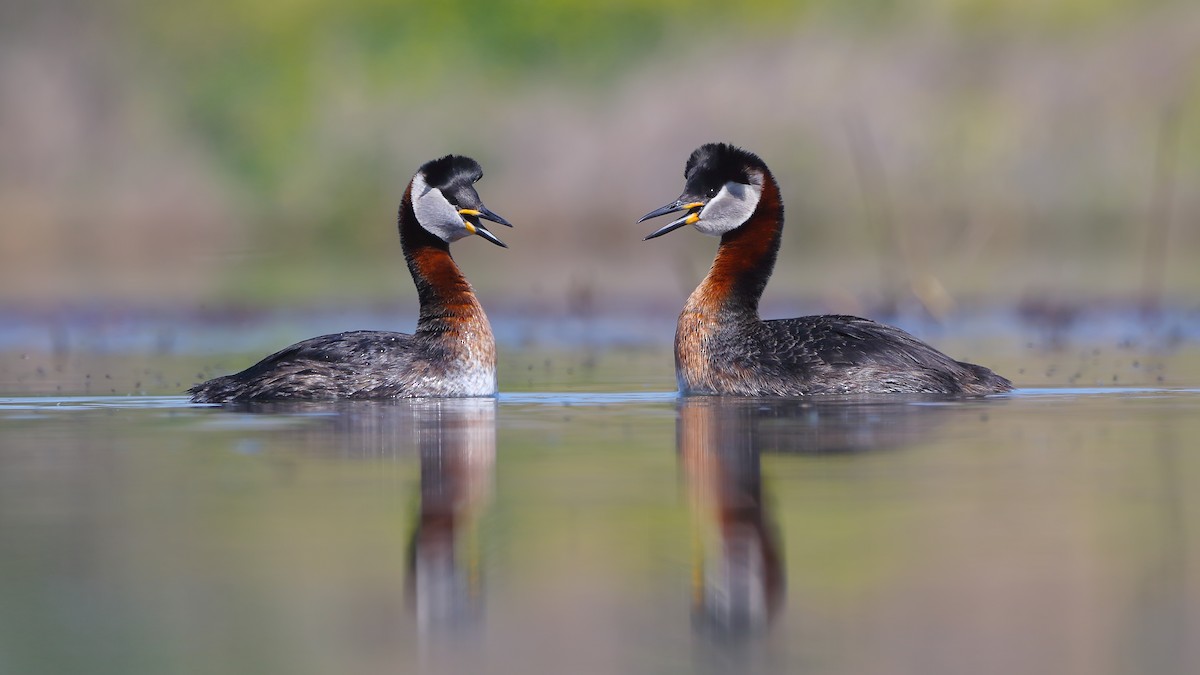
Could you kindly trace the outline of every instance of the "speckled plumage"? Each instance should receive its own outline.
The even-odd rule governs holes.
[[[901,330],[858,317],[833,315],[762,321],[758,313],[759,300],[775,264],[783,225],[783,207],[777,183],[763,161],[751,153],[724,144],[709,144],[694,152],[685,174],[688,186],[673,210],[678,211],[712,200],[718,185],[750,179],[760,184],[761,194],[748,219],[721,234],[721,242],[711,270],[689,298],[678,320],[675,342],[676,370],[680,392],[687,394],[766,396],[920,393],[974,396],[1009,391],[1012,383],[984,367],[955,360]],[[700,209],[698,229],[703,225],[705,212]],[[651,236],[672,231],[669,225]],[[649,215],[661,215],[668,206]]]
[[[311,338],[274,353],[241,372],[207,381],[189,389],[193,402],[221,403],[283,399],[374,399],[412,397],[453,397],[490,396],[497,393],[494,338],[487,318],[470,285],[450,255],[448,242],[421,226],[414,212],[413,182],[409,183],[401,202],[398,219],[402,248],[420,298],[420,313],[415,334],[379,331],[354,331]],[[425,183],[457,197],[453,206],[482,210],[485,218],[499,219],[481,205],[471,184],[482,175],[473,160],[450,156],[426,164],[417,175]],[[483,228],[472,215],[476,233]]]

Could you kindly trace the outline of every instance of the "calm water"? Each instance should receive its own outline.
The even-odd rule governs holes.
[[[235,370],[301,337],[350,328],[394,328],[394,316],[302,315],[292,320],[99,313],[48,317],[8,313],[0,318],[0,675],[72,674],[593,673],[1115,674],[1200,672],[1200,312],[1190,310],[1148,322],[1135,313],[1108,312],[1042,325],[1005,313],[966,315],[955,324],[901,323],[954,355],[993,366],[1023,387],[1012,395],[986,400],[792,401],[675,398],[670,349],[674,313],[638,322],[584,317],[549,321],[499,315],[501,397],[496,400],[281,406],[236,410],[190,405],[178,393],[203,376]]]
[[[1148,387],[1030,389],[985,401],[832,401],[680,399],[669,393],[514,393],[492,400],[277,406],[237,411],[189,405],[180,397],[25,397],[0,400],[0,673],[664,673],[713,672],[898,673],[1200,673],[1200,388]]]

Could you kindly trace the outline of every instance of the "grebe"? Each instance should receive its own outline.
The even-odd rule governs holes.
[[[917,393],[975,396],[1009,391],[1012,383],[982,366],[956,361],[899,329],[854,316],[833,315],[762,321],[758,314],[758,303],[776,262],[783,224],[783,206],[778,186],[766,164],[755,154],[724,143],[705,144],[693,152],[685,166],[685,189],[680,199],[647,214],[637,222],[684,210],[687,214],[644,237],[650,240],[689,224],[705,234],[721,237],[720,246],[710,271],[688,299],[678,320],[675,342],[676,375],[682,394],[764,396]]]
[[[506,249],[506,245],[484,227],[480,218],[512,227],[506,220],[486,208],[472,185],[482,177],[481,165],[467,157],[450,155],[423,164],[409,183],[399,207],[398,224],[402,249],[419,295],[420,313],[415,334],[377,331],[354,331],[312,338],[283,349],[239,373],[212,379],[188,389],[194,402],[220,403],[278,399],[375,399],[409,397],[451,397],[490,396],[497,393],[494,338],[488,320],[472,288],[450,255],[448,244],[474,234]]]

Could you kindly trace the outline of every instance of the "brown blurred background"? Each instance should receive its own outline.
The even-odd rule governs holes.
[[[299,306],[414,299],[396,242],[395,210],[404,185],[422,161],[450,152],[472,155],[485,166],[480,195],[517,227],[500,233],[509,251],[468,239],[454,253],[490,308],[604,312],[648,303],[675,307],[706,269],[716,242],[689,232],[646,243],[637,217],[679,195],[686,156],[699,143],[725,139],[760,153],[782,183],[788,218],[783,254],[767,299],[803,297],[846,311],[914,297],[936,313],[968,299],[1004,302],[1033,298],[1175,299],[1191,306],[1200,288],[1200,8],[1194,0],[1132,0],[843,2],[839,0],[752,3],[564,0],[408,2],[374,0],[46,1],[0,3],[0,304],[20,307],[113,302],[150,306]]]

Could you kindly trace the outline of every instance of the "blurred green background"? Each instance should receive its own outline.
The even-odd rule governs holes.
[[[1200,4],[1192,0],[976,0],[728,2],[529,0],[522,1],[126,0],[3,1],[0,10],[0,303],[37,306],[111,300],[150,305],[294,305],[415,299],[396,241],[395,209],[407,180],[423,161],[450,152],[472,155],[486,168],[479,189],[487,205],[517,225],[500,233],[508,251],[474,239],[456,245],[455,255],[490,307],[527,307],[545,311],[611,310],[643,303],[676,306],[707,268],[716,242],[689,232],[645,243],[637,217],[679,195],[684,160],[695,146],[714,139],[738,143],[761,154],[781,181],[789,219],[772,298],[806,297],[845,311],[890,296],[914,294],[928,306],[948,306],[956,299],[1197,297],[1200,276]]]

